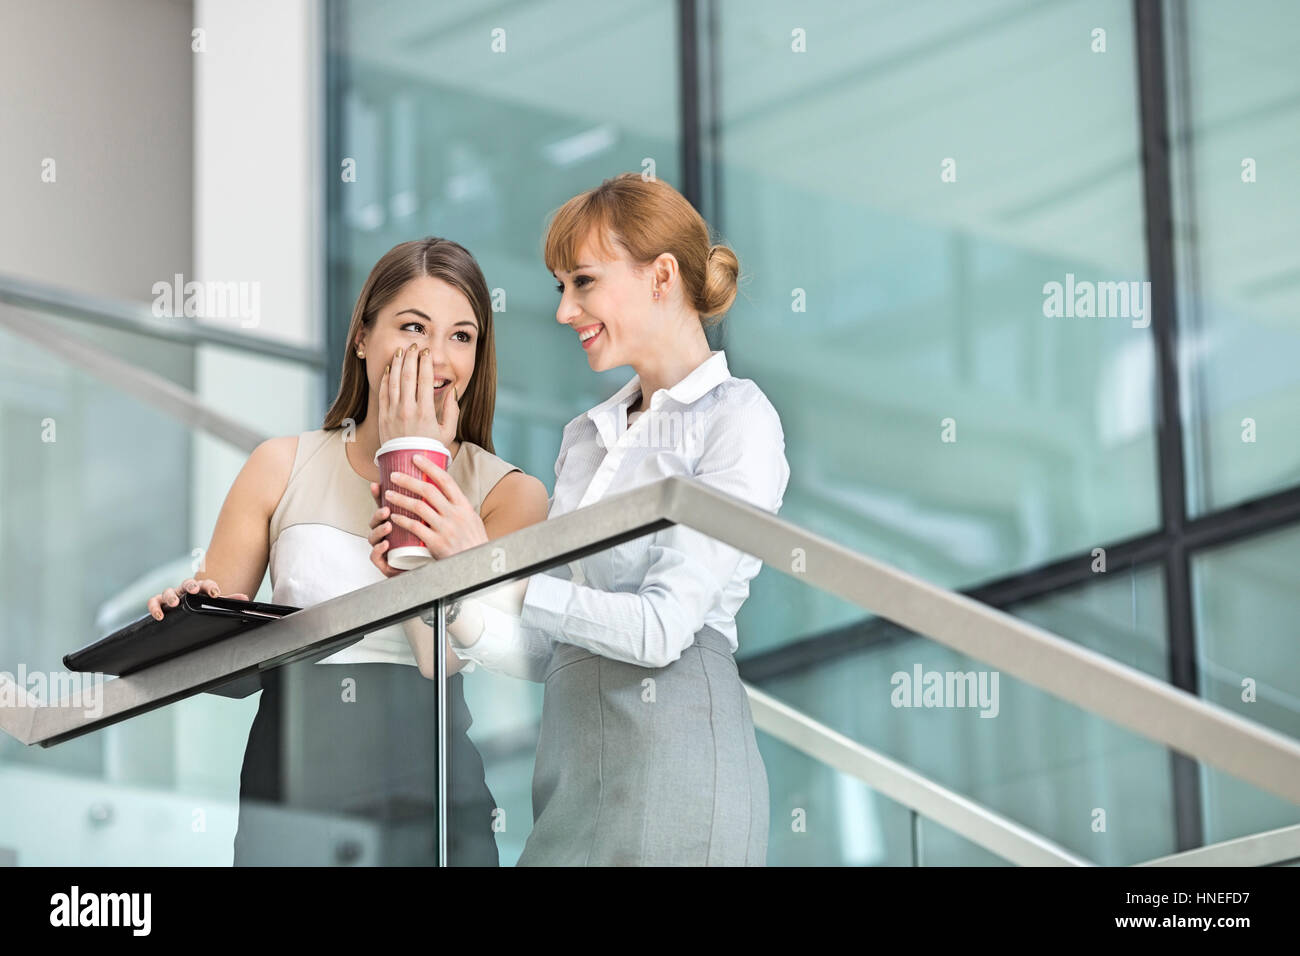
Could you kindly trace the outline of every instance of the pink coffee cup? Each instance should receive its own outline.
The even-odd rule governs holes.
[[[383,443],[376,453],[374,460],[380,471],[380,505],[389,507],[391,513],[404,515],[417,522],[424,523],[420,516],[393,503],[387,496],[388,489],[410,497],[420,497],[415,491],[392,483],[391,476],[394,472],[408,475],[423,483],[430,479],[412,459],[418,454],[446,469],[450,459],[449,450],[437,439],[415,436],[409,436],[389,440]],[[401,571],[420,567],[434,558],[414,532],[392,522],[393,526],[386,539],[390,544],[385,556],[390,566]]]

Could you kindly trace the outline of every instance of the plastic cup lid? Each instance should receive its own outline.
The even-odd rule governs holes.
[[[395,451],[407,450],[428,451],[445,455],[450,459],[450,451],[437,439],[419,436],[410,436],[391,439],[383,443],[375,454],[374,464],[378,465],[380,456]]]

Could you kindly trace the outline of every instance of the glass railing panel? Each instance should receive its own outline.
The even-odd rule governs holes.
[[[742,657],[741,673],[751,684],[833,729],[1087,860],[1113,865],[1133,864],[1178,851],[1181,832],[1205,830],[1195,779],[1172,749],[917,634],[859,611],[859,625],[795,636],[773,653]],[[984,865],[991,851],[932,819],[910,820],[910,811],[848,777],[758,730],[755,737],[764,764],[769,800],[767,862],[845,865],[917,859],[922,865]],[[531,816],[519,821],[529,788],[555,789],[559,765],[577,773],[592,759],[539,743],[551,709],[551,740],[570,724],[576,732],[591,717],[582,707],[598,707],[609,722],[609,686],[568,687],[553,704],[554,671],[546,683],[500,676],[481,667],[464,679],[475,722],[471,735],[479,748],[500,815],[503,864],[518,851],[528,862]],[[1099,571],[1094,581],[1007,609],[1013,615],[1164,682],[1170,678],[1163,575],[1156,565]],[[583,579],[609,582],[608,567],[626,568],[649,539],[642,538],[578,561]],[[847,620],[853,604],[822,593],[806,602]],[[600,636],[558,642],[579,666]],[[615,749],[653,746],[647,730],[633,728],[616,739]],[[588,839],[581,806],[571,819],[574,841]],[[528,767],[539,748],[549,753],[550,768]],[[631,674],[657,683],[660,669],[642,666]],[[815,581],[794,574],[786,579],[815,592]],[[544,811],[557,797],[534,790]],[[741,625],[738,637],[742,649],[754,631]],[[760,595],[762,577],[752,584],[751,601]],[[549,572],[561,578],[574,573],[571,566]],[[625,670],[621,662],[611,663],[610,674]],[[626,702],[637,696],[625,687]]]
[[[806,645],[807,663],[788,658],[747,660],[763,689],[849,737],[875,749],[1089,860],[1123,865],[1174,851],[1175,828],[1170,755],[1165,747],[929,639],[877,618],[854,629],[824,635]],[[1096,584],[1011,610],[1013,614],[1159,678],[1167,678],[1160,574],[1141,570],[1110,572]],[[924,865],[984,865],[987,851],[925,820],[921,821]],[[817,639],[829,643],[833,650],[818,654]]]
[[[768,865],[801,866],[914,866],[913,812],[878,792],[856,777],[836,769],[760,730],[757,741],[767,770],[770,794],[770,822],[767,861]]]
[[[857,633],[803,634],[773,655],[742,659],[740,676],[829,726],[1090,859],[1129,863],[1171,851],[1174,835],[1168,750],[1009,677],[991,680],[989,668],[875,618]],[[713,632],[666,668],[613,660],[609,644],[621,630],[582,624],[583,615],[616,623],[624,613],[647,614],[635,592],[613,590],[611,568],[627,569],[652,542],[647,535],[546,572],[564,583],[535,592],[570,595],[561,618],[523,609],[516,594],[511,626],[533,635],[552,634],[551,660],[527,666],[517,657],[508,667],[488,653],[463,680],[473,724],[469,732],[493,797],[502,863],[551,861],[571,852],[600,859],[619,838],[597,826],[596,811],[606,815],[606,827],[635,815],[652,835],[670,812],[697,813],[647,796],[670,790],[693,808],[697,789],[715,799],[714,783],[695,781],[692,754],[709,751],[705,742],[662,766],[674,735],[690,734],[688,714],[709,714],[709,699],[724,698],[735,667],[726,636]],[[732,768],[732,785],[767,797],[765,862],[774,865],[940,865],[987,862],[988,852],[940,829],[925,840],[927,821],[858,780],[753,727],[748,705],[713,717],[733,738],[752,733],[767,783],[752,785]],[[1157,573],[1119,572],[1098,592],[1029,611],[1046,625],[1075,623],[1089,645],[1163,677],[1163,625]],[[972,707],[899,707],[895,675],[910,679],[918,666],[924,673],[975,672],[992,697]],[[711,698],[681,681],[681,674],[715,669]],[[852,605],[821,593],[814,602],[843,617]],[[579,597],[575,580],[602,583],[610,589]],[[541,841],[533,835],[534,814],[558,814],[546,824]],[[1090,814],[1099,807],[1112,818],[1095,834]],[[655,854],[655,843],[624,845],[620,852]],[[754,631],[741,626],[737,638],[742,649]],[[571,641],[554,639],[569,628],[584,636]],[[723,753],[734,761],[753,755],[743,749]],[[600,776],[593,768],[603,759],[615,762]],[[502,601],[515,585],[490,589]],[[497,633],[511,633],[497,616]],[[806,578],[798,586],[817,591]]]
[[[934,821],[914,814],[913,844],[915,853],[913,866],[955,866],[972,867],[1007,866],[1012,865],[1005,859]]]
[[[439,703],[435,673],[416,662],[432,660],[433,630],[415,615],[324,652],[313,652],[261,674],[262,688],[238,769],[238,818],[231,862],[237,866],[438,866]],[[466,825],[448,849],[448,863],[496,865],[490,834],[470,842]],[[448,711],[453,724],[465,712],[458,675],[448,678]],[[456,795],[451,818],[459,823],[466,803]]]
[[[65,670],[62,657],[144,615],[148,597],[199,573],[221,503],[248,454],[188,428],[161,409],[84,372],[81,368],[7,328],[0,328],[0,613],[0,668],[24,689],[48,701],[51,688],[82,688],[93,711],[92,685]],[[239,771],[258,699],[203,694],[50,747],[28,747],[0,734],[0,852],[20,865],[230,864],[237,820]],[[211,406],[273,436],[316,427],[306,403],[289,397],[311,388],[307,372],[292,362],[227,356],[228,365],[218,369],[214,356],[228,350],[179,346],[142,336],[45,316],[38,320],[190,389],[198,380],[205,392],[237,391],[247,369],[256,364],[260,379],[287,397],[256,411],[213,400]],[[78,834],[76,839],[49,841],[54,831]],[[270,589],[264,584],[256,596],[269,601]],[[20,312],[0,304],[6,316]]]

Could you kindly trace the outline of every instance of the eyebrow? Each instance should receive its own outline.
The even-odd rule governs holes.
[[[574,269],[569,271],[575,272],[582,269],[590,269],[595,267],[589,264],[579,264],[575,265]],[[552,275],[558,279],[558,275],[557,277],[553,271]]]
[[[413,308],[409,308],[400,311],[394,315],[397,317],[409,312],[417,315],[429,322],[433,321],[430,317],[418,309]],[[477,322],[469,320],[462,320],[455,323],[453,327],[465,325],[477,329]]]

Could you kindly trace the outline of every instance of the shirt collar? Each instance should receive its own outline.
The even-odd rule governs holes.
[[[678,383],[661,392],[679,404],[690,405],[730,376],[724,350],[713,350],[709,358],[705,360]],[[588,411],[587,415],[596,425],[607,447],[612,444],[617,429],[625,420],[626,411],[640,391],[640,375],[636,375],[610,398]]]

